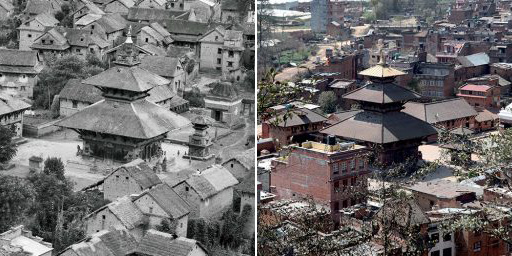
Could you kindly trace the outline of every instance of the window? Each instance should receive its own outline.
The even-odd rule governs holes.
[[[221,59],[219,57],[217,60],[217,64],[221,64]]]
[[[42,42],[42,44],[46,44],[46,40],[43,39]]]
[[[116,175],[116,179],[119,179],[119,175]]]
[[[149,213],[153,213],[153,207],[149,207]]]
[[[443,236],[443,241],[447,242],[445,241],[451,241],[451,233],[448,233]]]
[[[357,182],[357,178],[356,177],[352,177],[351,180],[351,185],[354,186],[355,186]]]
[[[29,39],[30,38],[33,36],[30,34],[27,35]]]
[[[333,174],[338,174],[339,172],[339,167],[338,163],[333,163]]]
[[[91,29],[94,30],[95,29],[95,25],[91,25]]]
[[[229,51],[228,54],[228,56],[232,58],[233,56],[234,58],[234,51]]]
[[[171,3],[171,8],[174,8],[174,3]]]
[[[364,169],[365,163],[366,162],[362,159],[359,159],[358,161],[359,169]]]
[[[347,166],[346,162],[341,162],[340,165],[340,169],[343,171],[341,172],[346,172],[347,170]]]
[[[230,165],[232,169],[234,166],[234,164],[232,163]]]
[[[145,38],[145,42],[148,43],[149,39],[150,38]]]
[[[53,44],[55,42],[52,40],[50,40],[50,44]]]
[[[355,170],[355,159],[352,159],[350,162],[350,168],[351,170]]]
[[[129,180],[129,177],[125,177],[126,180]]]
[[[180,223],[180,228],[183,228],[183,223]]]
[[[104,215],[102,215],[102,219],[105,220],[106,218],[106,216]]]
[[[333,207],[334,211],[338,211],[339,209],[339,202],[334,202],[334,203]]]
[[[222,54],[222,49],[220,48],[218,48],[218,54]]]
[[[80,49],[76,49],[76,52],[79,53],[80,53]]]
[[[339,181],[335,181],[333,186],[335,189],[339,188]]]
[[[431,241],[436,243],[439,242],[439,233],[435,233],[430,235],[430,239]]]
[[[218,36],[215,36],[215,41],[219,40],[218,39]],[[221,50],[220,48],[219,50]]]
[[[347,200],[344,200],[342,203],[343,208],[344,208],[348,207],[348,203]]]
[[[452,256],[452,248],[445,248],[444,250],[443,248],[443,252],[442,256]]]
[[[345,190],[348,185],[348,180],[343,180],[343,190]]]
[[[475,242],[473,246],[473,251],[476,252],[481,251],[481,241],[477,241],[479,242]]]
[[[189,187],[188,186],[184,188],[186,189],[184,190],[189,191]]]
[[[438,250],[434,251],[433,250],[430,254],[430,256],[440,256],[440,251]]]
[[[228,68],[229,67],[233,67],[233,62],[229,61],[227,63]]]
[[[72,102],[72,107],[76,109],[78,106],[78,102],[74,100]]]
[[[181,2],[179,6],[181,7],[179,8],[183,8],[183,4]]]

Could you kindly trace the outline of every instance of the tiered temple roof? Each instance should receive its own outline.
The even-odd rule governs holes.
[[[381,55],[381,62],[375,66],[360,72],[360,74],[369,77],[370,83],[361,88],[345,94],[343,98],[359,101],[363,110],[351,117],[343,120],[320,131],[325,134],[334,135],[348,139],[379,144],[384,144],[415,139],[420,139],[436,133],[436,130],[429,124],[408,114],[401,112],[406,101],[420,98],[420,95],[406,88],[399,86],[394,83],[395,77],[406,74],[401,71],[388,66],[385,62],[385,58]]]

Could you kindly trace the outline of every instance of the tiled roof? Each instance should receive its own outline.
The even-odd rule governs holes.
[[[150,188],[158,184],[161,184],[162,182],[149,166],[146,162],[140,159],[135,160],[119,167],[104,178],[106,179],[118,171],[123,170],[129,174],[136,182],[140,186],[144,189]]]
[[[169,100],[176,95],[173,93],[169,87],[165,85],[162,86],[159,86],[155,87],[149,91],[149,95],[147,98],[148,101],[156,103],[159,103],[166,100]]]
[[[286,121],[282,120],[283,118],[281,117],[285,114],[280,114],[277,118],[279,118],[279,121],[278,126],[283,127],[288,127],[302,125],[306,124],[323,122],[327,120],[325,117],[311,110],[304,108],[300,108],[302,109],[292,110],[291,111],[290,115]],[[273,118],[270,122],[273,123],[275,122],[276,118]]]
[[[126,230],[101,230],[99,232],[92,234],[83,240],[66,248],[63,252],[59,253],[60,256],[96,256],[100,255],[105,256],[122,256],[130,254],[134,252],[138,243],[133,236]]]
[[[100,19],[101,19],[102,15],[96,14],[87,14],[83,16],[75,22],[75,25],[81,26],[85,26]]]
[[[35,74],[40,72],[42,68],[42,64],[38,69],[37,65],[39,61],[39,57],[37,51],[25,51],[6,49],[0,49],[0,71],[4,72],[13,73],[33,73]]]
[[[178,58],[159,56],[145,56],[141,61],[140,67],[153,73],[163,77],[167,77],[171,78],[175,76],[175,74],[178,65],[180,65]]]
[[[60,10],[61,10],[61,3],[60,1],[52,0],[29,0],[26,5],[26,7],[23,13],[30,14],[34,15],[32,14],[50,13],[54,13]]]
[[[201,248],[205,253],[206,251],[200,243],[195,240],[182,237],[175,238],[173,235],[157,231],[152,229],[147,231],[146,235],[144,237],[140,242],[136,252],[143,255],[160,256],[187,256],[197,247]]]
[[[14,112],[23,110],[28,109],[32,106],[28,104],[23,101],[3,93],[0,93],[0,116]]]
[[[371,83],[358,89],[352,91],[344,95],[343,94],[343,98],[361,101],[377,103],[381,104],[388,103],[408,101],[408,100],[421,98],[420,95],[404,87],[402,87],[392,83]]]
[[[227,161],[235,160],[237,161],[248,170],[250,171],[254,170],[254,157],[255,159],[254,153],[254,149],[252,148],[246,150],[242,152],[238,152],[238,151],[227,157],[225,158],[227,159],[223,164],[229,162]]]
[[[130,196],[126,196],[117,199],[116,201],[112,202],[85,217],[87,218],[94,215],[105,208],[108,208],[117,219],[122,223],[125,228],[129,230],[133,229],[142,223],[144,216],[140,210],[131,200]]]
[[[99,19],[95,22],[104,29],[106,33],[111,33],[122,30],[126,27],[127,22],[126,21],[121,15],[117,13],[112,13],[114,14],[108,14],[104,15]]]
[[[190,207],[170,186],[164,183],[165,184],[159,184],[143,193],[140,196],[147,194],[152,197],[157,204],[173,219],[178,219],[188,214],[190,211],[189,209]]]
[[[475,118],[476,121],[478,122],[493,121],[498,120],[499,117],[498,117],[497,113],[494,113],[486,109],[482,109],[484,110],[478,112],[478,114]]]
[[[69,128],[96,132],[115,135],[141,139],[149,139],[166,133],[171,130],[186,126],[191,122],[187,119],[156,104],[145,100],[139,100],[132,102],[120,102],[108,100],[104,100],[87,107],[55,124],[58,126]]]
[[[191,21],[185,20],[180,20],[174,19],[172,20],[168,20],[165,25],[166,29],[172,34],[176,34],[189,35],[199,36],[205,34],[209,29],[209,25],[205,23]]]
[[[409,102],[404,105],[406,109],[402,110],[402,111],[427,122],[431,124],[442,122],[450,120],[453,120],[475,116],[478,114],[474,108],[470,105],[464,99],[460,98],[451,99],[429,103],[425,103]]]
[[[152,8],[145,8],[133,7],[129,9],[127,19],[131,21],[147,20],[152,21],[164,20],[168,20],[178,16],[182,15],[188,11],[175,11],[162,9]]]
[[[82,83],[80,79],[70,79],[66,84],[59,94],[59,99],[75,100],[80,102],[95,103],[103,99],[101,90],[94,86]]]
[[[224,34],[224,40],[242,40],[243,38],[243,33],[242,31],[226,30]]]
[[[95,34],[91,34],[91,30],[83,29],[79,29],[65,28],[67,29],[63,29],[63,33],[68,42],[69,45],[74,46],[88,47],[90,45],[97,45],[101,48],[105,48],[110,45],[109,44],[108,42],[99,37],[99,36]]]
[[[114,67],[100,73],[84,80],[83,83],[105,88],[114,88],[128,91],[139,92],[145,92],[157,86],[168,85],[170,81],[160,76],[137,66],[131,67]]]
[[[219,97],[223,98],[236,99],[239,97],[239,92],[238,87],[236,87],[233,83],[229,82],[216,82],[213,87],[209,92],[209,96]]]
[[[322,133],[341,137],[352,140],[369,142],[382,144],[412,139],[417,139],[438,133],[433,127],[427,123],[406,113],[398,112],[381,113],[369,111],[363,111],[351,117],[324,129],[320,131]]]
[[[62,28],[55,27],[40,36],[36,39],[34,44],[32,44],[31,48],[36,49],[49,49],[62,50],[66,49],[70,47],[67,40],[63,34],[63,32]],[[40,40],[39,39],[44,37],[48,34],[54,41],[54,43],[50,44],[36,43]]]
[[[254,173],[252,173],[246,177],[240,184],[236,185],[235,190],[246,193],[253,194],[255,193],[255,180]]]
[[[219,165],[213,165],[199,174],[195,174],[185,181],[198,193],[198,194],[203,200],[212,196],[225,189],[233,186],[239,183],[237,180],[228,170],[223,167]]]
[[[172,108],[183,105],[184,104],[188,103],[188,101],[177,95],[176,95],[172,97],[171,100],[170,104],[170,108]]]

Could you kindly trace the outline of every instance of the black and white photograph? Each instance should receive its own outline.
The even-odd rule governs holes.
[[[255,223],[256,200],[255,189],[255,54],[255,2],[248,0],[0,0],[0,255],[27,256],[79,256],[83,255],[136,256],[152,256],[255,255],[256,236]]]

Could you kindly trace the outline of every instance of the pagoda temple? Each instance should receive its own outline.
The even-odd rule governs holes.
[[[149,161],[162,156],[161,144],[168,132],[180,127],[185,123],[189,123],[189,120],[173,112],[147,100],[150,90],[158,86],[168,86],[170,81],[160,76],[139,67],[138,53],[129,46],[133,44],[129,35],[123,46],[118,48],[117,57],[115,61],[116,66],[96,75],[84,80],[83,83],[97,87],[101,90],[104,100],[99,101],[68,117],[56,124],[61,127],[72,129],[78,133],[83,141],[82,155],[123,162],[128,162],[134,159],[139,158]]]
[[[435,129],[428,123],[401,111],[407,101],[420,98],[419,94],[395,84],[395,77],[406,74],[401,71],[390,67],[386,63],[385,58],[381,54],[379,64],[358,73],[371,81],[365,86],[345,94],[343,98],[359,102],[362,111],[320,131],[324,134],[337,136],[341,138],[358,142],[377,149],[377,161],[383,164],[397,163],[413,157],[418,157],[418,147],[427,136],[437,133]]]

